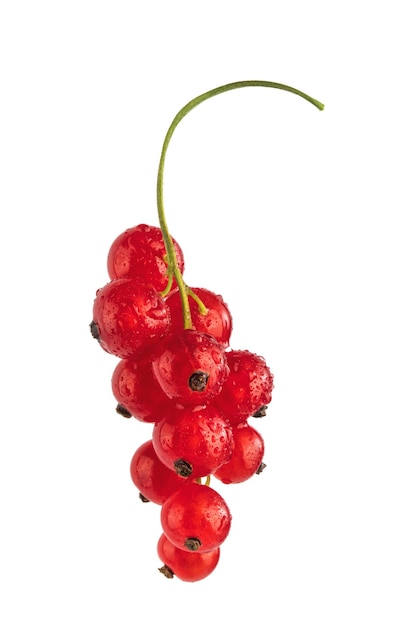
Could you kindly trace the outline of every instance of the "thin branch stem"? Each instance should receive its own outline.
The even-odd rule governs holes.
[[[202,94],[193,99],[184,106],[175,116],[167,132],[163,143],[158,170],[157,183],[157,205],[159,221],[166,249],[168,262],[168,274],[170,279],[169,284],[172,285],[172,278],[176,281],[180,294],[185,329],[192,327],[191,317],[188,297],[191,291],[185,283],[177,262],[174,245],[167,225],[165,214],[163,198],[163,180],[166,155],[169,143],[176,128],[180,122],[190,111],[203,102],[217,95],[240,88],[251,87],[264,87],[277,89],[287,91],[299,96],[312,104],[320,110],[324,110],[324,105],[320,102],[303,92],[287,85],[270,81],[252,80],[247,81],[241,81],[225,84]],[[167,291],[165,290],[162,295],[166,295]]]

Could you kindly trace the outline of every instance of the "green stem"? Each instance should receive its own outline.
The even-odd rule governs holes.
[[[253,80],[247,81],[239,81],[223,85],[202,94],[193,99],[184,106],[177,114],[174,118],[166,134],[162,149],[158,170],[157,183],[157,205],[159,221],[166,249],[168,261],[168,273],[171,285],[173,276],[179,289],[183,312],[184,326],[185,329],[192,327],[192,323],[188,298],[189,294],[189,289],[185,283],[179,269],[175,253],[175,249],[170,235],[165,216],[163,197],[163,179],[166,155],[169,143],[176,128],[180,122],[190,111],[203,102],[217,95],[236,89],[246,87],[267,87],[287,91],[299,96],[306,100],[321,110],[325,109],[322,103],[299,90],[284,84],[269,81]],[[167,288],[162,294],[167,295]]]
[[[208,310],[202,301],[192,289],[188,288],[187,287],[188,296],[192,298],[196,303],[200,314],[205,315],[208,313]]]

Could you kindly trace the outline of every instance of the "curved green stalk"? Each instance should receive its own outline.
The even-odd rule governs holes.
[[[235,89],[247,87],[264,87],[278,89],[290,92],[303,98],[321,110],[325,109],[322,103],[303,92],[287,85],[270,81],[252,80],[247,81],[240,81],[226,84],[206,92],[193,99],[184,106],[175,116],[166,134],[162,149],[158,170],[157,183],[157,205],[159,221],[166,249],[168,262],[169,288],[165,289],[162,295],[166,295],[169,291],[174,278],[179,289],[183,312],[184,326],[185,329],[193,327],[192,326],[188,297],[190,294],[190,290],[184,281],[178,266],[173,243],[170,235],[165,216],[163,197],[163,179],[166,155],[169,143],[176,128],[180,122],[190,111],[203,102],[215,96]]]

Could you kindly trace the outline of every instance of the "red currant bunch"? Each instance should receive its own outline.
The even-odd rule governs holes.
[[[214,570],[220,558],[220,546],[229,534],[232,515],[222,495],[209,484],[211,476],[225,484],[244,482],[263,468],[264,438],[246,421],[253,415],[262,416],[271,399],[273,377],[264,359],[250,352],[231,350],[232,317],[224,298],[205,288],[190,289],[177,277],[176,288],[171,285],[166,249],[155,242],[164,241],[162,229],[141,225],[123,232],[110,247],[108,262],[110,281],[98,291],[93,306],[92,333],[104,350],[119,358],[110,381],[118,414],[152,424],[152,437],[136,449],[130,464],[130,476],[143,502],[153,502],[161,507],[161,535],[157,545],[157,553],[164,562],[160,570],[166,576],[188,581],[201,580]],[[181,247],[174,243],[175,261],[182,277],[184,259]],[[165,266],[165,276],[156,271],[162,261]],[[145,232],[147,244],[142,240]]]
[[[184,280],[184,257],[181,247],[168,231],[162,199],[162,182],[166,151],[174,129],[187,113],[205,99],[237,87],[266,86],[287,90],[302,96],[320,108],[321,104],[301,92],[277,83],[246,81],[215,89],[191,101],[175,117],[164,142],[158,174],[157,197],[159,227],[142,224],[129,228],[119,235],[110,246],[107,259],[108,282],[95,293],[90,331],[104,351],[118,358],[111,381],[118,414],[152,425],[152,433],[136,450],[130,462],[130,477],[142,501],[154,503],[160,507],[161,532],[155,551],[163,564],[158,570],[167,577],[195,583],[211,574],[219,562],[220,548],[230,532],[232,519],[230,510],[219,489],[215,489],[211,480],[218,481],[220,487],[244,482],[263,471],[265,447],[263,438],[250,421],[264,416],[272,398],[274,378],[264,358],[248,350],[231,349],[232,316],[222,296],[204,287],[189,287]]]

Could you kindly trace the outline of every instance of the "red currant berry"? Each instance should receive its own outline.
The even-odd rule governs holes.
[[[184,405],[202,405],[219,393],[228,372],[226,365],[224,349],[214,338],[206,334],[190,329],[169,335],[162,346],[161,351],[153,362],[153,367],[156,378],[167,396]]]
[[[167,265],[165,260],[166,250],[161,229],[154,226],[140,224],[125,231],[116,238],[109,250],[107,262],[108,272],[111,279],[125,277],[141,277],[147,282],[153,285],[158,292],[163,292],[167,285]],[[184,268],[183,252],[177,242],[173,240],[178,266],[182,274]]]
[[[189,299],[190,311],[193,327],[195,330],[206,333],[212,336],[221,344],[226,347],[228,346],[232,330],[232,319],[229,310],[222,297],[206,289],[200,288],[192,288],[192,292],[199,298],[206,308],[206,313],[204,314],[199,311],[198,303],[190,295]],[[172,331],[180,331],[183,327],[183,314],[180,293],[177,291],[171,293],[167,298],[166,303],[169,308],[171,316]]]
[[[232,430],[219,411],[210,405],[203,407],[191,407],[179,408],[155,424],[152,437],[155,450],[162,462],[182,476],[189,476],[197,478],[211,474],[230,458],[233,447]]]
[[[261,465],[264,454],[264,442],[262,436],[251,426],[246,421],[233,427],[233,435],[234,447],[230,459],[221,466],[214,474],[216,478],[226,484],[243,482],[247,480],[257,472]]]
[[[168,578],[175,576],[181,580],[187,582],[195,582],[204,579],[213,572],[217,565],[220,557],[220,548],[215,548],[214,550],[206,552],[191,552],[180,549],[171,543],[166,536],[162,534],[157,545],[157,552],[160,559],[165,565],[158,570]]]
[[[93,321],[91,325],[92,334],[97,339],[104,350],[120,358],[125,359],[139,356],[147,348],[155,344],[168,332],[170,325],[169,313],[163,300],[155,289],[140,279],[121,278],[113,280],[97,291],[93,307]]]
[[[118,403],[117,409],[120,413],[124,412],[143,422],[153,423],[163,418],[173,408],[174,404],[166,395],[161,388],[154,375],[150,355],[138,360],[124,359],[119,362],[114,371],[111,381],[113,394]]]
[[[271,401],[273,386],[273,376],[263,357],[248,351],[232,350],[226,353],[226,359],[229,370],[229,374],[223,385],[221,392],[213,401],[218,408],[222,411],[231,424],[236,424],[255,414],[260,414]]]
[[[161,507],[161,523],[163,531],[167,537],[174,545],[183,550],[206,552],[213,550],[221,545],[229,534],[232,519],[230,511],[225,501],[220,494],[208,486],[195,483],[189,483],[168,498]]]
[[[140,492],[141,496],[154,503],[161,504],[170,496],[178,490],[182,488],[188,482],[188,478],[183,478],[168,468],[161,462],[155,452],[151,439],[140,446],[132,457],[130,468],[131,477],[134,484]]]

